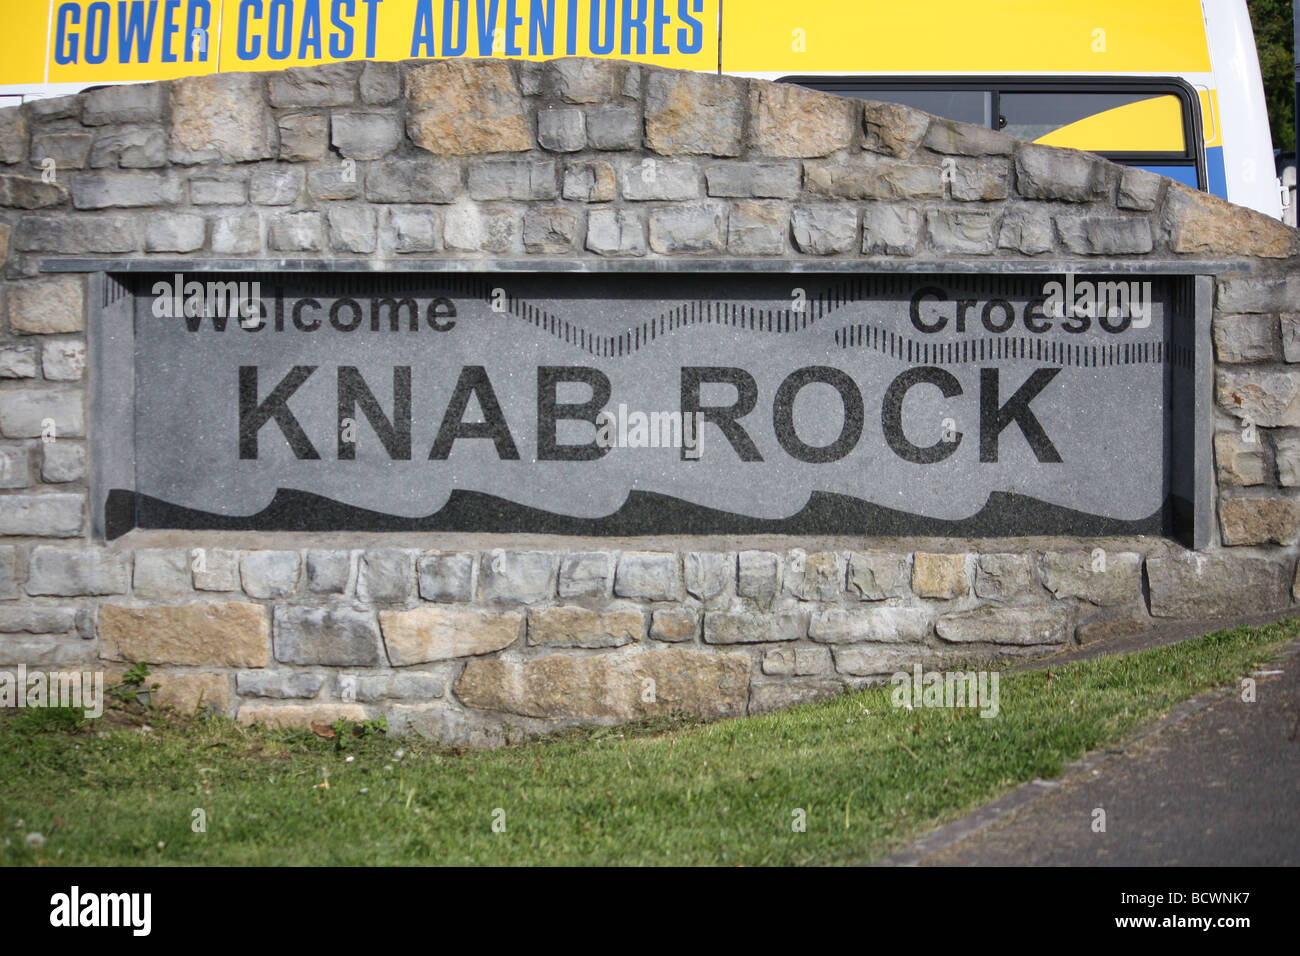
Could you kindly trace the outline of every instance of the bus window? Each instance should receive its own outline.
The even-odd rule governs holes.
[[[786,77],[781,80],[844,96],[904,104],[944,118],[1000,129],[1021,140],[1093,152],[1119,163],[1148,169],[1196,188],[1205,189],[1213,186],[1202,159],[1196,105],[1199,101],[1191,87],[1177,80],[1144,81],[1140,79],[1118,82],[1084,78],[977,77],[968,80],[933,77]]]
[[[989,91],[967,90],[907,89],[836,89],[836,93],[883,102],[902,104],[931,114],[958,121],[987,126],[991,125],[993,114],[993,94]]]
[[[1048,145],[1098,152],[1168,153],[1181,157],[1187,156],[1187,137],[1184,129],[1182,105],[1174,95],[1153,95],[1147,92],[1088,92],[1073,93],[1051,92],[1002,92],[998,100],[1004,131],[1017,138]]]

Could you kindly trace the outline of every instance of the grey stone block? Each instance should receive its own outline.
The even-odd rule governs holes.
[[[34,378],[37,370],[36,357],[37,353],[35,347],[29,346],[0,346],[0,378]]]
[[[425,554],[418,561],[418,583],[420,595],[424,600],[442,602],[469,602],[474,596],[476,557],[473,553]]]
[[[156,212],[147,217],[145,228],[145,247],[147,252],[191,252],[202,248],[205,240],[206,221],[202,216],[184,213],[174,213]]]
[[[190,192],[191,202],[196,205],[241,205],[248,201],[248,183],[244,177],[219,174],[193,175],[190,181]]]
[[[1287,607],[1292,603],[1293,561],[1282,561],[1260,556],[1245,555],[1229,551],[1216,554],[1177,553],[1149,556],[1146,562],[1147,576],[1150,586],[1150,605],[1152,616],[1160,618],[1211,619],[1238,614],[1255,614]]]
[[[269,76],[269,103],[275,107],[347,106],[356,101],[358,80],[363,64],[356,62],[343,62],[309,68],[289,69]]]
[[[27,447],[22,445],[0,445],[0,489],[19,489],[29,487],[31,483],[30,457]]]
[[[401,94],[401,80],[398,64],[369,61],[365,61],[359,80],[359,89],[362,102],[369,104],[385,104],[396,100]]]
[[[290,162],[307,162],[325,159],[329,152],[329,130],[327,117],[319,113],[300,113],[283,116],[278,120],[279,136],[279,159]]]
[[[301,557],[297,551],[277,551],[265,550],[244,552],[240,564],[240,573],[243,589],[251,597],[265,599],[283,599],[293,594],[297,587],[301,568]]]
[[[649,218],[649,244],[652,251],[662,254],[718,252],[725,246],[727,211],[722,205],[710,203],[694,203],[653,210]]]
[[[1050,552],[1043,555],[1041,565],[1045,587],[1057,598],[1075,597],[1100,606],[1112,606],[1138,602],[1141,597],[1141,555],[1131,552],[1116,552],[1098,548],[1090,551]]]
[[[261,220],[258,214],[252,211],[211,218],[211,251],[220,254],[249,254],[261,251]]]
[[[194,587],[198,590],[217,592],[228,592],[238,590],[240,586],[239,552],[232,550],[212,548],[203,548],[190,550],[190,564]]]
[[[642,140],[642,125],[638,111],[634,107],[616,106],[604,106],[591,109],[586,113],[586,133],[587,141],[591,148],[601,150],[625,150],[638,148]]]
[[[182,183],[178,177],[167,172],[104,170],[74,174],[69,181],[73,204],[77,209],[92,210],[116,207],[140,207],[162,205],[179,205],[182,200]]]
[[[76,629],[77,612],[74,608],[6,606],[0,608],[0,634],[20,634],[61,635],[70,633]]]
[[[0,393],[0,434],[7,438],[45,438],[80,437],[85,433],[81,393],[38,389]],[[46,423],[52,423],[52,433],[47,430]]]
[[[767,551],[739,551],[738,562],[737,595],[753,599],[764,605],[773,600],[778,588],[780,557]]]
[[[23,251],[50,252],[69,254],[82,253],[123,253],[135,251],[140,247],[139,231],[135,220],[124,216],[110,216],[99,214],[82,217],[24,216],[14,231],[13,247]]]
[[[792,221],[792,233],[795,244],[801,251],[815,255],[831,255],[852,251],[857,243],[857,230],[858,226],[856,209],[839,205],[795,206]]]
[[[308,550],[305,555],[306,585],[308,591],[317,594],[344,594],[347,590],[351,574],[352,557],[350,551],[338,550]]]
[[[275,660],[288,664],[334,666],[377,666],[386,662],[374,613],[344,608],[321,608],[277,606],[274,611],[273,644]]]
[[[1081,219],[1070,215],[1056,216],[1057,229],[1066,248],[1075,255],[1124,255],[1150,253],[1155,246],[1150,224],[1146,219],[1134,218],[1098,217],[1092,216]]]
[[[29,142],[29,125],[25,113],[17,109],[0,110],[0,162],[7,164],[17,164],[27,157]],[[62,97],[63,102],[71,100],[74,104],[78,101],[73,97]]]
[[[809,195],[821,198],[841,200],[850,199],[900,200],[939,199],[944,198],[944,188],[940,166],[881,161],[863,161],[850,165],[839,163],[806,163],[804,167],[804,189]]]
[[[354,696],[358,702],[379,702],[387,700],[426,700],[443,698],[445,691],[443,678],[437,675],[404,673],[392,675],[360,676],[355,678]]]
[[[1163,177],[1149,171],[1134,167],[1125,167],[1121,174],[1117,202],[1118,208],[1145,211],[1152,211],[1157,208],[1164,185]]]
[[[358,198],[362,195],[364,174],[361,168],[347,162],[332,162],[325,165],[310,168],[307,178],[307,192],[314,200],[341,200]]]
[[[544,552],[505,551],[498,549],[483,556],[480,577],[482,597],[485,601],[496,603],[531,603],[544,600],[553,594],[552,567],[554,562],[552,553]]]
[[[1028,255],[1036,255],[1053,251],[1055,247],[1055,229],[1053,219],[1049,214],[1040,210],[1018,210],[1010,213],[1004,217],[998,236],[998,248],[1015,251]]]
[[[191,592],[192,576],[189,553],[183,549],[144,549],[134,552],[133,590],[136,597],[144,599],[172,599]]]
[[[239,696],[282,699],[307,698],[315,698],[325,682],[325,675],[319,674],[294,672],[284,673],[261,671],[247,671],[236,674],[236,691]]]
[[[682,575],[678,556],[673,553],[639,552],[625,552],[619,557],[614,582],[614,593],[620,597],[637,598],[644,600],[672,600],[681,598],[683,588]]]
[[[87,596],[125,594],[129,578],[129,556],[100,548],[82,549],[70,549],[38,546],[32,550],[29,560],[26,594],[36,596]]]
[[[537,114],[537,129],[538,141],[542,148],[555,152],[578,152],[586,146],[586,127],[585,116],[581,110],[573,108],[541,109]]]
[[[411,210],[391,209],[387,217],[387,230],[392,239],[394,250],[400,253],[431,252],[440,250],[441,219],[434,210]]]
[[[783,578],[783,587],[786,592],[799,600],[825,602],[838,601],[845,585],[847,560],[843,553],[826,551],[808,553],[799,548],[787,554]]]
[[[1022,601],[1042,597],[1042,586],[1039,580],[1035,555],[1027,553],[982,554],[977,561],[974,589],[977,597],[1004,602]]]
[[[521,201],[554,199],[558,196],[556,163],[550,160],[491,160],[471,164],[468,179],[468,190],[471,198],[477,200],[514,200]]]
[[[52,132],[33,136],[31,148],[31,165],[39,167],[46,158],[54,160],[56,169],[84,168],[87,164],[93,138],[92,134],[77,132]]]
[[[572,251],[579,234],[580,224],[576,213],[561,207],[533,207],[525,212],[523,222],[523,241],[526,252],[541,254],[552,254]]]
[[[250,202],[262,205],[291,205],[301,196],[305,179],[303,169],[295,167],[263,167],[254,170],[250,176],[248,185]]]
[[[377,219],[375,210],[368,206],[331,206],[328,212],[328,222],[330,245],[335,251],[366,254],[373,253],[377,247]]]
[[[1069,612],[1062,608],[1018,608],[986,606],[972,611],[961,612],[941,617],[936,624],[936,632],[941,640],[951,643],[973,643],[1022,646],[1029,646],[1067,643],[1070,639]]]
[[[119,126],[102,128],[96,133],[89,157],[89,164],[92,168],[113,167],[145,169],[164,167],[167,162],[167,134],[161,126]]]
[[[1230,315],[1216,315],[1213,320],[1212,331],[1217,361],[1225,363],[1247,363],[1272,361],[1277,358],[1279,351],[1278,335],[1279,324],[1275,316],[1258,314]]]
[[[744,612],[706,612],[704,619],[704,641],[709,644],[727,644],[770,643],[799,640],[805,636],[806,629],[803,617],[796,613],[771,614]]]
[[[801,165],[793,162],[759,161],[748,162],[736,161],[712,164],[705,169],[708,195],[715,197],[793,199],[799,194],[802,174]]]
[[[567,555],[561,560],[558,582],[558,592],[560,597],[567,598],[592,595],[599,596],[609,593],[609,583],[613,568],[613,556],[607,552],[583,552]]]
[[[643,256],[646,252],[645,228],[637,214],[628,210],[594,209],[588,215],[588,227],[585,248],[601,255],[626,255]]]
[[[985,126],[936,118],[926,132],[924,143],[934,151],[950,156],[1010,156],[1015,149],[1015,140],[1005,134],[997,133]]]
[[[612,164],[602,161],[570,163],[566,166],[562,191],[563,198],[585,202],[608,202],[616,199],[616,184]]]
[[[785,238],[789,230],[786,206],[782,203],[749,201],[735,203],[732,207],[728,218],[727,231],[727,248],[730,253],[739,256],[756,256],[779,255],[785,251]]]
[[[878,607],[858,610],[825,609],[814,613],[809,626],[809,638],[820,643],[839,644],[868,642],[877,643],[915,643],[924,641],[929,629],[930,613],[926,608]]]
[[[0,546],[0,600],[19,596],[19,582],[17,578],[17,549],[13,546]]]
[[[921,237],[921,215],[919,210],[907,206],[874,204],[865,208],[863,215],[863,232],[862,251],[866,254],[878,254],[902,256],[915,256],[920,249]]]
[[[366,171],[365,184],[365,195],[371,202],[394,203],[451,203],[458,198],[461,187],[461,171],[458,163],[448,160],[412,160],[388,159],[371,164]]]
[[[166,85],[157,83],[104,86],[81,93],[82,111],[81,121],[88,126],[100,126],[129,123],[162,123],[166,118]]]
[[[1017,190],[1022,197],[1030,199],[1059,200],[1069,202],[1082,203],[1105,199],[1111,187],[1107,164],[1103,160],[1086,153],[1052,147],[1024,144],[1016,152],[1016,170]]]
[[[342,156],[356,160],[377,160],[393,152],[402,141],[403,129],[400,117],[389,113],[335,112],[331,118],[331,142]]]
[[[268,235],[268,247],[278,251],[318,251],[321,247],[321,217],[319,212],[294,212],[277,216],[271,220]]]
[[[634,201],[668,200],[675,201],[699,198],[702,194],[699,169],[696,163],[685,161],[667,161],[647,158],[638,162],[625,164],[622,168],[620,179],[624,198]]]
[[[55,537],[75,537],[81,535],[83,526],[84,494],[54,494],[9,495],[3,498],[4,507],[0,509],[0,535]]]
[[[1291,275],[1265,277],[1222,279],[1218,281],[1216,304],[1218,310],[1225,313],[1250,313],[1295,311],[1296,302],[1300,302],[1300,276]]]
[[[931,243],[937,252],[952,254],[986,254],[994,252],[997,244],[999,223],[997,216],[991,213],[948,210],[927,211],[927,229]]]
[[[357,588],[358,601],[370,604],[404,604],[412,598],[415,585],[415,553],[407,550],[386,549],[366,552],[362,557],[359,569]]]
[[[690,552],[685,557],[685,585],[688,593],[702,601],[708,601],[725,595],[736,577],[736,557],[734,553],[726,552]]]

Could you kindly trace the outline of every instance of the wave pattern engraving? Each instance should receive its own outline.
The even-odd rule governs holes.
[[[804,331],[814,323],[846,305],[880,297],[909,295],[912,291],[911,278],[896,276],[864,276],[841,281],[814,295],[806,296],[801,310],[791,308],[765,309],[738,304],[734,301],[697,299],[677,305],[640,324],[616,335],[597,335],[582,327],[521,298],[507,296],[506,311],[565,342],[598,357],[625,357],[658,338],[677,329],[697,325],[723,325],[758,332],[782,334]]]
[[[1148,364],[1169,364],[1191,369],[1193,361],[1193,350],[1161,341],[1104,345],[1080,345],[1020,336],[990,337],[943,343],[919,341],[876,326],[857,324],[836,329],[834,343],[842,349],[868,348],[897,359],[929,365],[948,365],[987,361],[1025,359],[1049,364],[1090,368]]]

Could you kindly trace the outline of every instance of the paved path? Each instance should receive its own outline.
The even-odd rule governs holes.
[[[1022,865],[1129,866],[1300,865],[1300,642],[1294,643],[1277,663],[1256,674],[1257,701],[1243,703],[1240,687],[1208,694],[1183,704],[1161,721],[1111,750],[1087,755],[1055,781],[1036,781],[880,862],[884,865]],[[1068,654],[1069,659],[1153,646],[1221,628],[1217,625],[1162,629],[1137,636],[1133,647],[1084,647]],[[1092,831],[1095,808],[1106,810],[1106,832]],[[1060,655],[1031,666],[1061,663]]]

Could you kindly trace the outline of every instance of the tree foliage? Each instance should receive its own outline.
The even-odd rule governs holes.
[[[1248,0],[1248,4],[1261,66],[1273,143],[1275,148],[1287,153],[1295,150],[1295,128],[1294,105],[1295,86],[1293,40],[1292,0]]]

